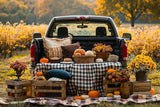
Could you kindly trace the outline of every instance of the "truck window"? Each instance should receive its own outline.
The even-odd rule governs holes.
[[[68,36],[70,34],[73,36],[88,36],[99,37],[103,37],[114,36],[113,32],[112,34],[113,31],[109,24],[107,23],[108,24],[104,23],[98,23],[82,22],[84,23],[80,22],[77,22],[73,23],[55,23],[51,30],[50,36],[55,37],[60,37],[59,33],[60,34],[64,34],[62,35],[65,36],[67,35]],[[64,30],[61,29],[63,28]],[[66,34],[68,33],[68,35]]]

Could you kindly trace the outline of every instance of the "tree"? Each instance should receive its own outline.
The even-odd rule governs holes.
[[[148,10],[148,8],[149,0],[97,0],[98,6],[95,10],[96,15],[97,14],[104,15],[113,15],[114,17],[118,17],[117,13],[118,14],[119,13],[123,14],[128,21],[131,21],[131,26],[134,27],[135,21],[135,20],[141,16],[144,16]]]
[[[153,15],[151,16],[152,20],[151,18],[152,21],[156,20],[160,20],[160,0],[150,0],[148,5],[149,9],[149,12]]]

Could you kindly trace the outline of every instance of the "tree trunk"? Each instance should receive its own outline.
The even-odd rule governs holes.
[[[135,18],[133,16],[131,19],[131,26],[134,27],[135,22]]]

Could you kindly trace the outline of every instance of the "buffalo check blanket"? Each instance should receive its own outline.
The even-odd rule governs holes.
[[[80,96],[82,94],[86,94],[91,90],[97,90],[99,91],[101,96],[103,96],[103,78],[105,75],[106,71],[110,68],[117,69],[115,68],[120,69],[121,67],[121,63],[119,62],[113,63],[115,62],[105,62],[103,63],[95,63],[77,64],[73,64],[55,63],[38,63],[35,69],[35,73],[40,71],[45,72],[52,69],[58,69],[65,70],[71,73],[72,74],[72,78],[68,80],[67,85],[67,94],[70,95],[77,95],[78,92]]]

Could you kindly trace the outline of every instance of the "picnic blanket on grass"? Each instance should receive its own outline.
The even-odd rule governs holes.
[[[122,104],[128,104],[129,102],[138,103],[156,102],[160,101],[160,94],[154,95],[144,95],[138,94],[135,94],[131,95],[128,99],[118,98],[105,97],[101,97],[96,99],[91,98],[86,100],[73,100],[73,97],[69,97],[65,99],[67,100],[62,100],[51,98],[44,98],[40,97],[34,98],[29,98],[23,101],[19,101],[22,103],[32,103],[40,105],[54,105],[61,104],[65,106],[75,106],[80,107],[86,105],[94,104],[98,104],[103,101],[110,102],[114,102]],[[16,103],[18,104],[19,102],[10,102],[5,98],[0,98],[0,104],[16,104]]]
[[[58,69],[65,70],[71,73],[72,75],[72,79],[69,79],[68,83],[67,81],[67,94],[72,96],[77,95],[77,89],[79,94],[79,95],[84,94],[88,94],[89,91],[93,90],[97,90],[99,91],[101,96],[103,96],[103,78],[105,75],[107,70],[110,68],[117,69],[115,68],[120,69],[121,67],[121,63],[119,62],[104,62],[102,63],[94,63],[76,64],[72,64],[54,63],[38,63],[35,69],[35,73],[40,71],[45,72],[52,69]]]

